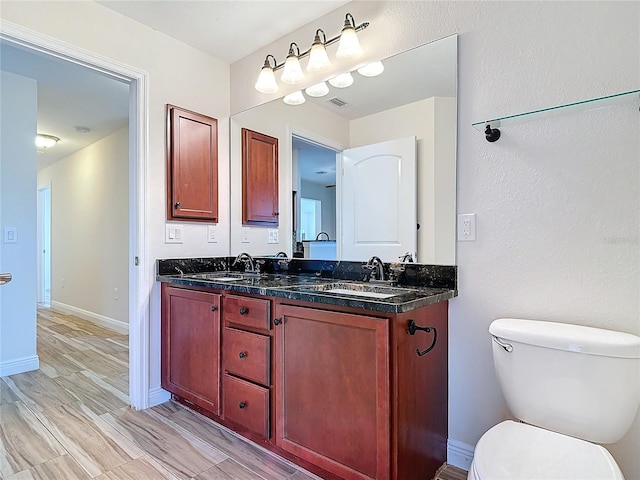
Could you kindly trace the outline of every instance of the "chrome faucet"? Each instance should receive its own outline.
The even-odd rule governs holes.
[[[245,272],[250,273],[259,273],[259,266],[256,271],[256,263],[254,259],[246,252],[242,252],[236,257],[232,265],[233,267],[239,262],[243,262],[245,266]]]
[[[408,262],[412,263],[414,261],[412,253],[408,252],[405,253],[405,254],[399,257],[397,258],[399,258],[401,262]]]
[[[316,241],[320,240],[320,237],[324,235],[325,237],[326,235],[326,241],[329,241],[330,239],[329,235],[328,233],[323,231],[323,232],[318,233],[316,237]]]
[[[384,265],[380,258],[376,256],[372,256],[367,263],[363,268],[367,269],[371,271],[370,279],[381,281],[385,281]]]

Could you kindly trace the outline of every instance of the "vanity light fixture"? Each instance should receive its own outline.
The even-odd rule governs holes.
[[[305,89],[306,94],[312,97],[321,97],[326,95],[329,93],[329,89],[325,81],[320,83],[316,84]]]
[[[336,53],[336,58],[343,59],[355,59],[360,57],[364,53],[360,45],[356,32],[355,20],[351,14],[347,13],[342,31],[340,37],[340,41],[338,49]]]
[[[283,99],[284,103],[288,104],[289,105],[299,105],[305,103],[306,99],[301,91],[297,91],[285,96]]]
[[[255,86],[256,90],[262,93],[269,94],[277,93],[279,87],[278,87],[274,73],[274,69],[276,68],[277,64],[275,57],[272,55],[267,55]],[[273,62],[273,67],[271,64],[271,59]]]
[[[316,32],[315,38],[310,50],[309,59],[307,66],[307,72],[321,72],[327,70],[330,65],[330,62],[325,48],[326,40],[326,35],[322,29],[318,29]],[[323,41],[319,38],[322,33]]]
[[[284,69],[281,78],[282,82],[293,85],[297,84],[305,77],[299,62],[300,51],[298,45],[294,42],[290,44],[290,45],[288,54],[284,65]]]
[[[45,149],[55,146],[60,139],[52,135],[41,134],[37,134],[35,141],[35,143],[38,148]]]
[[[350,72],[346,72],[340,74],[335,77],[328,80],[331,85],[337,88],[346,88],[352,85],[354,81],[353,77]]]
[[[384,70],[384,66],[381,61],[376,61],[363,66],[363,67],[357,69],[358,73],[366,77],[374,77],[380,75]]]
[[[325,48],[340,41],[336,57],[342,59],[354,59],[362,55],[363,52],[356,33],[370,26],[368,21],[357,26],[352,15],[347,13],[341,34],[327,40],[325,33],[322,29],[316,30],[315,39],[310,49],[301,52],[296,42],[290,44],[289,50],[285,63],[278,64],[274,56],[270,54],[266,56],[265,61],[255,85],[257,91],[267,94],[272,94],[278,92],[278,86],[274,74],[276,70],[283,68],[283,72],[281,76],[281,81],[288,84],[294,85],[303,81],[304,77],[300,63],[300,59],[309,56],[309,61],[306,68],[308,72],[320,72],[325,70],[331,65]]]

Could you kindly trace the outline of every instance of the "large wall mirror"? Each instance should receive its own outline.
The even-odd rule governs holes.
[[[329,93],[319,98],[304,93],[304,104],[290,105],[278,99],[232,116],[230,126],[231,166],[231,254],[246,251],[253,255],[272,255],[283,250],[290,256],[322,259],[367,260],[370,255],[377,255],[387,262],[394,262],[406,254],[419,263],[446,265],[455,264],[456,206],[457,52],[457,36],[453,35],[381,60],[385,70],[378,76],[370,77],[352,71],[353,84],[345,88],[337,88],[327,83]],[[246,226],[242,224],[242,127],[277,138],[279,167],[279,225],[266,227]],[[414,164],[404,162],[405,153],[397,153],[396,147],[414,157]]]

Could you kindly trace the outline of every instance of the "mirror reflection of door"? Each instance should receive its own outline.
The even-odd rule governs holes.
[[[38,190],[38,202],[37,206],[38,230],[38,287],[37,302],[43,305],[50,306],[51,282],[51,185]]]
[[[342,154],[342,177],[339,182],[340,223],[341,227],[340,258],[355,261],[377,256],[386,262],[397,262],[407,251],[415,256],[417,245],[416,164],[417,139],[413,136],[405,138],[378,143],[345,150]]]

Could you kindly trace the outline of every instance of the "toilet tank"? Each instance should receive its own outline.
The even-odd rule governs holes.
[[[498,380],[512,414],[524,422],[550,430],[597,443],[614,443],[623,437],[632,424],[640,403],[640,337],[631,334],[583,326],[533,320],[504,318],[493,321],[488,330],[492,336],[493,356]]]

